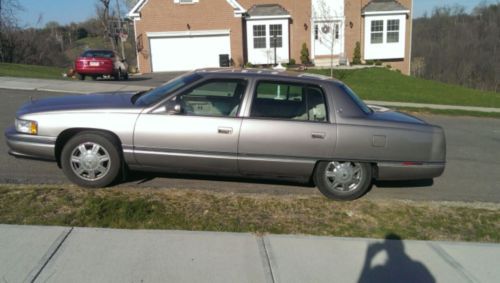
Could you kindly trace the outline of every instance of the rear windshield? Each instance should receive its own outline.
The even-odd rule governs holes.
[[[114,56],[114,52],[110,51],[102,50],[94,50],[90,51],[85,51],[81,56],[81,57],[88,58],[111,58]]]
[[[367,114],[371,114],[373,112],[364,102],[364,101],[359,98],[355,92],[346,85],[344,84],[339,84],[339,86],[344,92],[348,94],[355,103],[361,108],[363,112]]]
[[[136,105],[147,106],[151,105],[160,101],[167,96],[177,90],[183,87],[196,81],[202,77],[197,74],[188,74],[190,75],[185,75],[174,79],[155,89],[151,90],[139,97],[135,103]]]

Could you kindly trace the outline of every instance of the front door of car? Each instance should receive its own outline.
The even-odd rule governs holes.
[[[246,89],[247,81],[234,79],[205,80],[192,88],[168,100],[164,104],[148,113],[141,114],[136,124],[134,136],[134,154],[137,162],[143,166],[154,167],[167,171],[184,172],[205,172],[227,174],[237,173],[237,147],[242,119],[237,116]]]
[[[330,123],[327,104],[323,90],[318,86],[307,85],[282,82],[273,82],[261,81],[256,84],[248,117],[244,119],[241,130],[238,154],[238,161],[240,172],[246,175],[257,175],[279,177],[307,178],[313,170],[316,160],[328,159],[333,153],[336,141],[336,133],[335,124]]]

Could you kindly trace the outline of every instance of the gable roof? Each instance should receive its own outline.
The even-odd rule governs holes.
[[[251,17],[272,16],[290,16],[290,15],[287,10],[282,7],[281,5],[277,4],[263,4],[261,5],[255,5],[251,7],[248,11],[248,15]]]
[[[406,12],[410,11],[404,6],[402,4],[395,0],[373,0],[365,6],[362,10],[363,13],[367,13],[386,12],[393,12],[400,11]]]
[[[128,17],[133,18],[139,18],[141,9],[143,8],[148,1],[149,0],[138,0],[136,4],[133,7],[127,14]],[[227,3],[233,8],[234,14],[235,16],[239,17],[244,13],[246,12],[242,5],[239,4],[237,0],[226,0]]]

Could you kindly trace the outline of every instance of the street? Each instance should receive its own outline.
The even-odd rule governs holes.
[[[434,184],[430,186],[422,186],[417,182],[391,182],[377,183],[365,197],[375,199],[398,199],[440,201],[500,202],[500,135],[500,119],[426,115],[420,117],[429,122],[444,127],[447,140],[447,166],[444,175],[434,180]],[[320,194],[315,188],[298,184],[227,178],[162,174],[142,174],[134,173],[130,179],[118,186],[131,186],[139,188],[153,187],[160,189],[185,189],[206,190],[241,193],[270,194]],[[8,150],[2,133],[0,144],[0,183],[23,184],[65,184],[69,183],[55,163],[21,159],[17,159],[7,154]],[[31,98],[37,99],[45,97],[64,95],[59,93],[32,91],[0,89],[1,108],[0,115],[0,129],[4,129],[13,123],[16,109]]]

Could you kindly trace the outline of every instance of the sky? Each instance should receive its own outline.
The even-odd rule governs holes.
[[[43,27],[47,22],[54,21],[64,24],[83,21],[93,16],[95,12],[95,4],[98,0],[17,0],[23,6],[24,10],[18,14],[20,25],[26,27]],[[469,11],[481,2],[492,3],[496,3],[500,0],[414,0],[414,17],[422,16],[426,11],[430,13],[435,6],[453,5],[457,4],[463,6]],[[116,0],[112,0],[113,5],[114,4]]]

